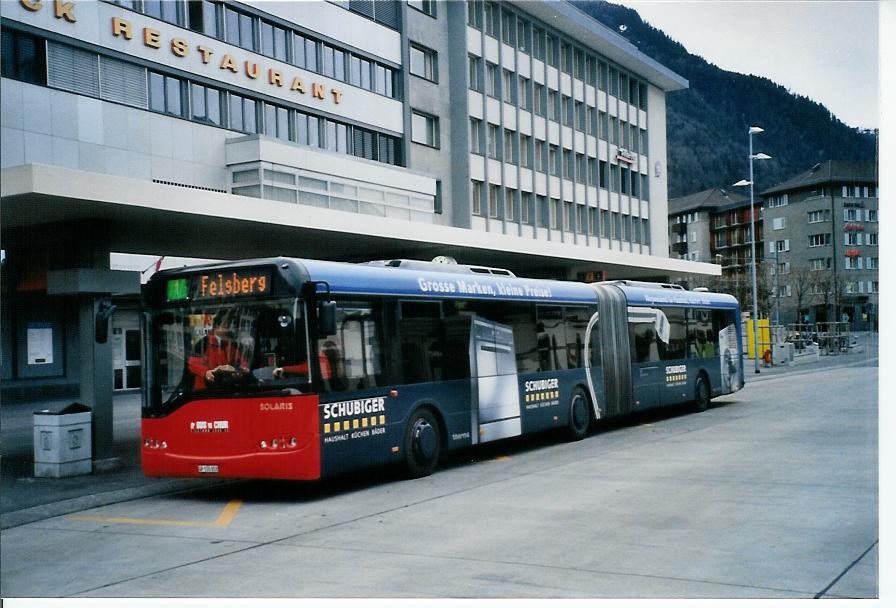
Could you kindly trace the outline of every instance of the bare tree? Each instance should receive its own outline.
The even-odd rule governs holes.
[[[805,266],[801,266],[791,270],[790,275],[790,283],[792,287],[792,292],[796,302],[796,308],[797,322],[802,322],[804,306],[809,306],[815,298],[815,286],[817,282],[817,273]]]

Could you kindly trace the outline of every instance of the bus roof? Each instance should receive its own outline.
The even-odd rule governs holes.
[[[489,274],[464,274],[397,267],[308,260],[291,260],[304,267],[311,281],[326,281],[332,294],[358,294],[381,295],[495,300],[541,301],[594,303],[596,298],[593,290],[587,285],[575,282],[522,278]]]
[[[172,291],[171,283],[183,283],[178,300],[188,301],[198,294],[196,282],[220,282],[226,289],[215,290],[216,299],[253,295],[244,291],[234,296],[226,285],[228,278],[244,281],[247,276],[266,277],[269,284],[263,295],[290,294],[299,295],[307,281],[325,283],[333,295],[361,295],[544,302],[595,304],[598,296],[593,284],[565,281],[524,278],[490,274],[462,273],[410,266],[374,265],[279,257],[212,264],[161,271],[151,279],[147,294],[152,300],[161,300]],[[606,281],[603,285],[612,285],[622,291],[630,305],[668,305],[737,308],[737,300],[730,295],[665,288],[662,284],[634,283],[623,281]],[[188,282],[180,277],[192,277]],[[167,302],[175,301],[168,295]]]
[[[720,293],[691,291],[680,289],[671,289],[660,287],[647,287],[640,285],[633,286],[620,283],[614,283],[624,294],[629,305],[646,305],[650,306],[665,305],[673,305],[695,307],[703,306],[717,308],[738,308],[738,302],[733,296]]]

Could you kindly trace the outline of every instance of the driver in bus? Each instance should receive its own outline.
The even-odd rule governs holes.
[[[188,366],[195,379],[194,388],[198,390],[213,387],[227,386],[244,377],[248,372],[249,366],[235,339],[235,334],[232,328],[232,320],[227,311],[220,311],[214,316],[211,333],[200,342],[202,354],[191,356],[188,361]]]

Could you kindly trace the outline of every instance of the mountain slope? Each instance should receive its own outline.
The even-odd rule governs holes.
[[[667,117],[669,197],[676,197],[714,187],[725,187],[748,176],[748,126],[760,125],[767,131],[754,138],[754,152],[765,152],[774,159],[753,163],[758,192],[779,183],[817,163],[830,159],[876,160],[877,137],[873,134],[858,131],[841,122],[824,106],[803,96],[794,95],[769,79],[726,71],[687,51],[683,46],[643,21],[634,10],[602,1],[573,1],[579,8],[633,43],[644,53],[687,79],[690,85],[687,90],[667,94]]]

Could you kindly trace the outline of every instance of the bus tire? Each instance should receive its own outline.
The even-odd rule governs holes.
[[[566,432],[568,439],[572,441],[579,441],[587,436],[591,422],[591,409],[588,397],[584,390],[580,387],[576,387],[573,391],[569,401],[568,421]]]
[[[430,475],[436,467],[442,450],[439,424],[432,412],[424,407],[414,411],[410,417],[405,431],[404,452],[406,470],[409,478],[418,478]]]
[[[700,372],[697,377],[694,387],[694,407],[695,411],[700,412],[706,411],[710,403],[711,398],[710,387],[709,383],[704,372]]]

